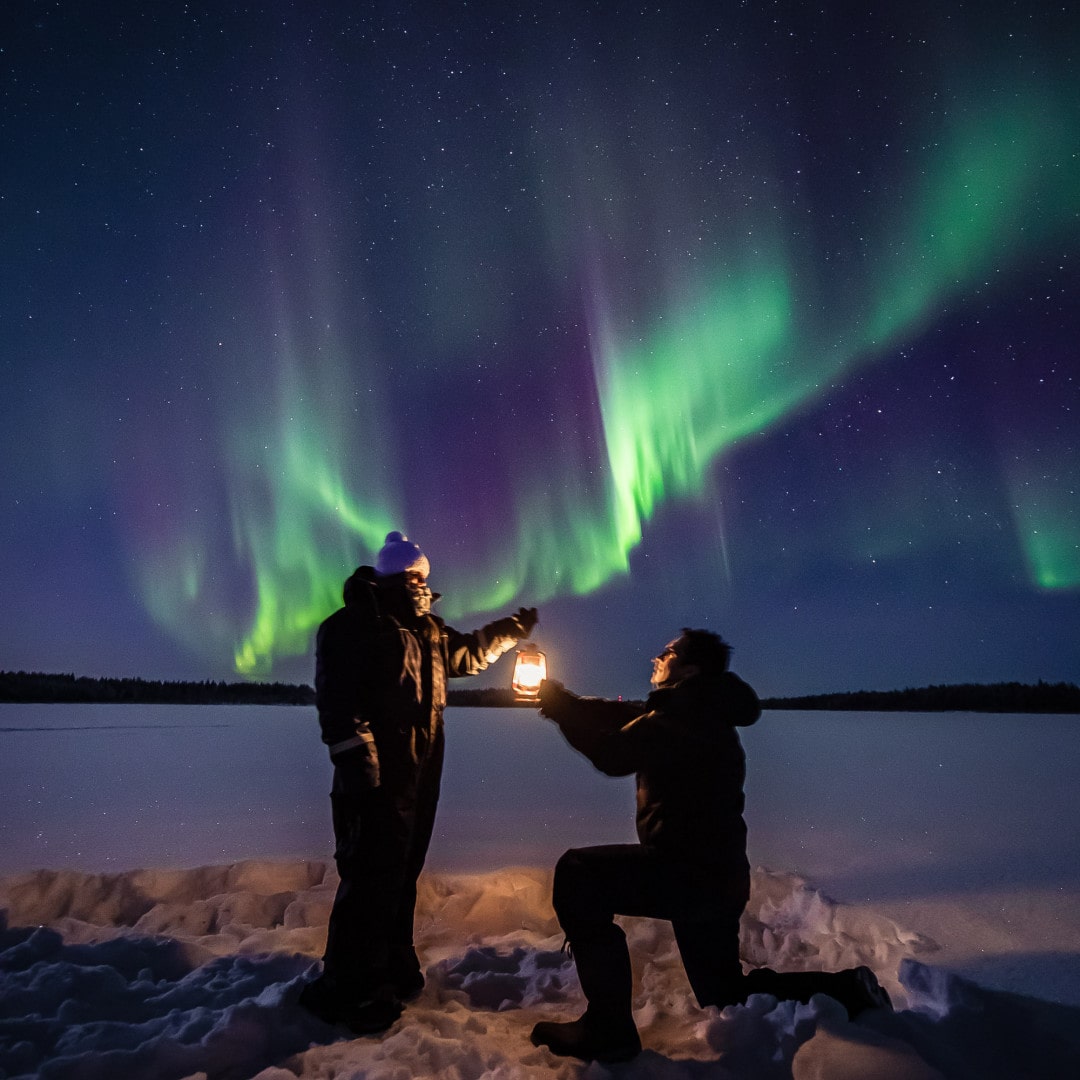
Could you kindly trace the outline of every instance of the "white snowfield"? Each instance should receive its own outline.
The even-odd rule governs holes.
[[[900,925],[878,907],[838,905],[794,876],[757,871],[741,934],[744,962],[790,970],[870,966],[890,992],[898,1011],[867,1013],[852,1024],[841,1007],[825,996],[803,1005],[757,996],[741,1007],[699,1009],[689,991],[668,922],[624,918],[635,966],[635,1011],[645,1051],[629,1064],[607,1067],[558,1058],[529,1044],[529,1029],[540,1019],[572,1018],[584,1005],[550,902],[550,871],[523,867],[476,874],[426,874],[421,880],[416,937],[428,980],[422,995],[383,1037],[353,1038],[312,1018],[294,1004],[299,988],[321,955],[336,879],[332,862],[291,860],[105,874],[43,870],[0,879],[0,905],[7,913],[0,935],[0,1076],[108,1080],[196,1077],[261,1080],[443,1077],[466,1080],[530,1077],[798,1080],[887,1080],[1060,1078],[1080,1076],[1080,1007],[991,989],[947,971],[940,958],[976,955],[987,921],[952,902],[929,916],[953,937],[944,949],[918,925]],[[1077,897],[1061,898],[1076,927]]]

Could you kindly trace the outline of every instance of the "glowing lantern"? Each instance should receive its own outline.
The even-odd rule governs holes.
[[[525,643],[517,650],[512,682],[512,688],[517,698],[530,699],[538,697],[540,684],[547,676],[545,654],[530,643]]]

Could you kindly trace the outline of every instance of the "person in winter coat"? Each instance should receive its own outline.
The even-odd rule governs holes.
[[[557,724],[570,744],[611,777],[636,773],[638,843],[571,849],[556,863],[552,902],[566,937],[588,1005],[584,1015],[572,1023],[540,1022],[533,1028],[532,1041],[558,1054],[605,1061],[628,1060],[642,1049],[632,1014],[631,964],[623,930],[613,921],[615,914],[670,919],[690,985],[700,1006],[736,1004],[759,992],[805,1001],[818,991],[838,998],[852,1014],[889,1001],[867,967],[839,973],[777,973],[763,968],[744,977],[739,956],[739,920],[750,893],[744,808],[745,755],[735,728],[754,724],[762,711],[753,688],[728,669],[731,647],[712,631],[685,629],[653,659],[652,686],[644,711],[635,703],[578,697],[551,679],[540,685],[539,710]]]
[[[299,1004],[328,1022],[343,1024],[359,1035],[385,1030],[401,1015],[403,1003],[418,995],[425,982],[412,940],[416,887],[431,837],[439,794],[444,748],[443,716],[448,678],[477,674],[530,633],[537,621],[536,608],[523,609],[471,633],[458,632],[430,611],[437,597],[428,586],[429,561],[401,532],[390,532],[374,566],[360,566],[344,584],[344,606],[321,623],[316,640],[316,702],[322,734],[334,766],[331,804],[340,882],[330,916],[322,974],[303,988]]]

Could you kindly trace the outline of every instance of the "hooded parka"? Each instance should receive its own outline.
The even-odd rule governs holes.
[[[356,999],[389,986],[401,994],[423,983],[412,940],[417,879],[423,866],[434,823],[443,763],[443,716],[448,678],[477,674],[527,634],[515,618],[503,618],[471,633],[461,633],[427,610],[419,614],[403,573],[378,578],[372,567],[362,566],[345,582],[344,606],[321,623],[316,640],[316,702],[323,741],[327,744],[335,770],[331,798],[340,883],[329,923],[323,978],[334,993]]]
[[[640,843],[671,855],[711,864],[746,865],[746,830],[744,811],[745,755],[735,727],[752,725],[760,717],[760,701],[751,687],[731,671],[717,675],[695,674],[672,686],[657,688],[648,697],[644,711],[636,704],[579,697],[558,686],[544,694],[543,712],[557,723],[569,742],[606,775],[621,776],[636,773],[637,797],[636,830]]]
[[[480,673],[515,644],[522,634],[511,618],[500,619],[472,633],[458,632],[433,613],[416,614],[402,574],[377,579],[373,568],[363,565],[345,582],[343,607],[328,617],[319,628],[316,643],[316,700],[322,736],[345,790],[386,787],[398,792],[407,791],[416,784],[418,770],[441,740],[448,679]]]
[[[543,684],[540,710],[557,724],[571,745],[609,776],[636,774],[637,798],[636,828],[640,843],[569,849],[554,869],[553,906],[573,949],[579,978],[589,1004],[586,1029],[632,1051],[636,1042],[631,1015],[631,966],[623,930],[613,921],[616,914],[670,919],[691,986],[701,1006],[722,1001],[741,977],[738,949],[738,921],[749,894],[744,803],[745,756],[735,728],[755,723],[761,711],[755,691],[734,673],[699,673],[650,693],[646,705],[577,697],[555,682]]]

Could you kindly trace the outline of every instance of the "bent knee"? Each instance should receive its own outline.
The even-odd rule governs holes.
[[[605,919],[604,905],[600,900],[594,868],[585,852],[578,849],[570,849],[561,856],[555,867],[552,895],[552,905],[563,928],[568,930],[568,924],[575,924],[584,920],[589,922]]]
[[[560,857],[555,865],[553,883],[553,897],[558,897],[560,893],[572,892],[577,894],[588,881],[591,875],[587,855],[580,849],[569,849]]]
[[[568,849],[559,858],[555,866],[555,878],[566,875],[579,873],[585,862],[582,849]]]

